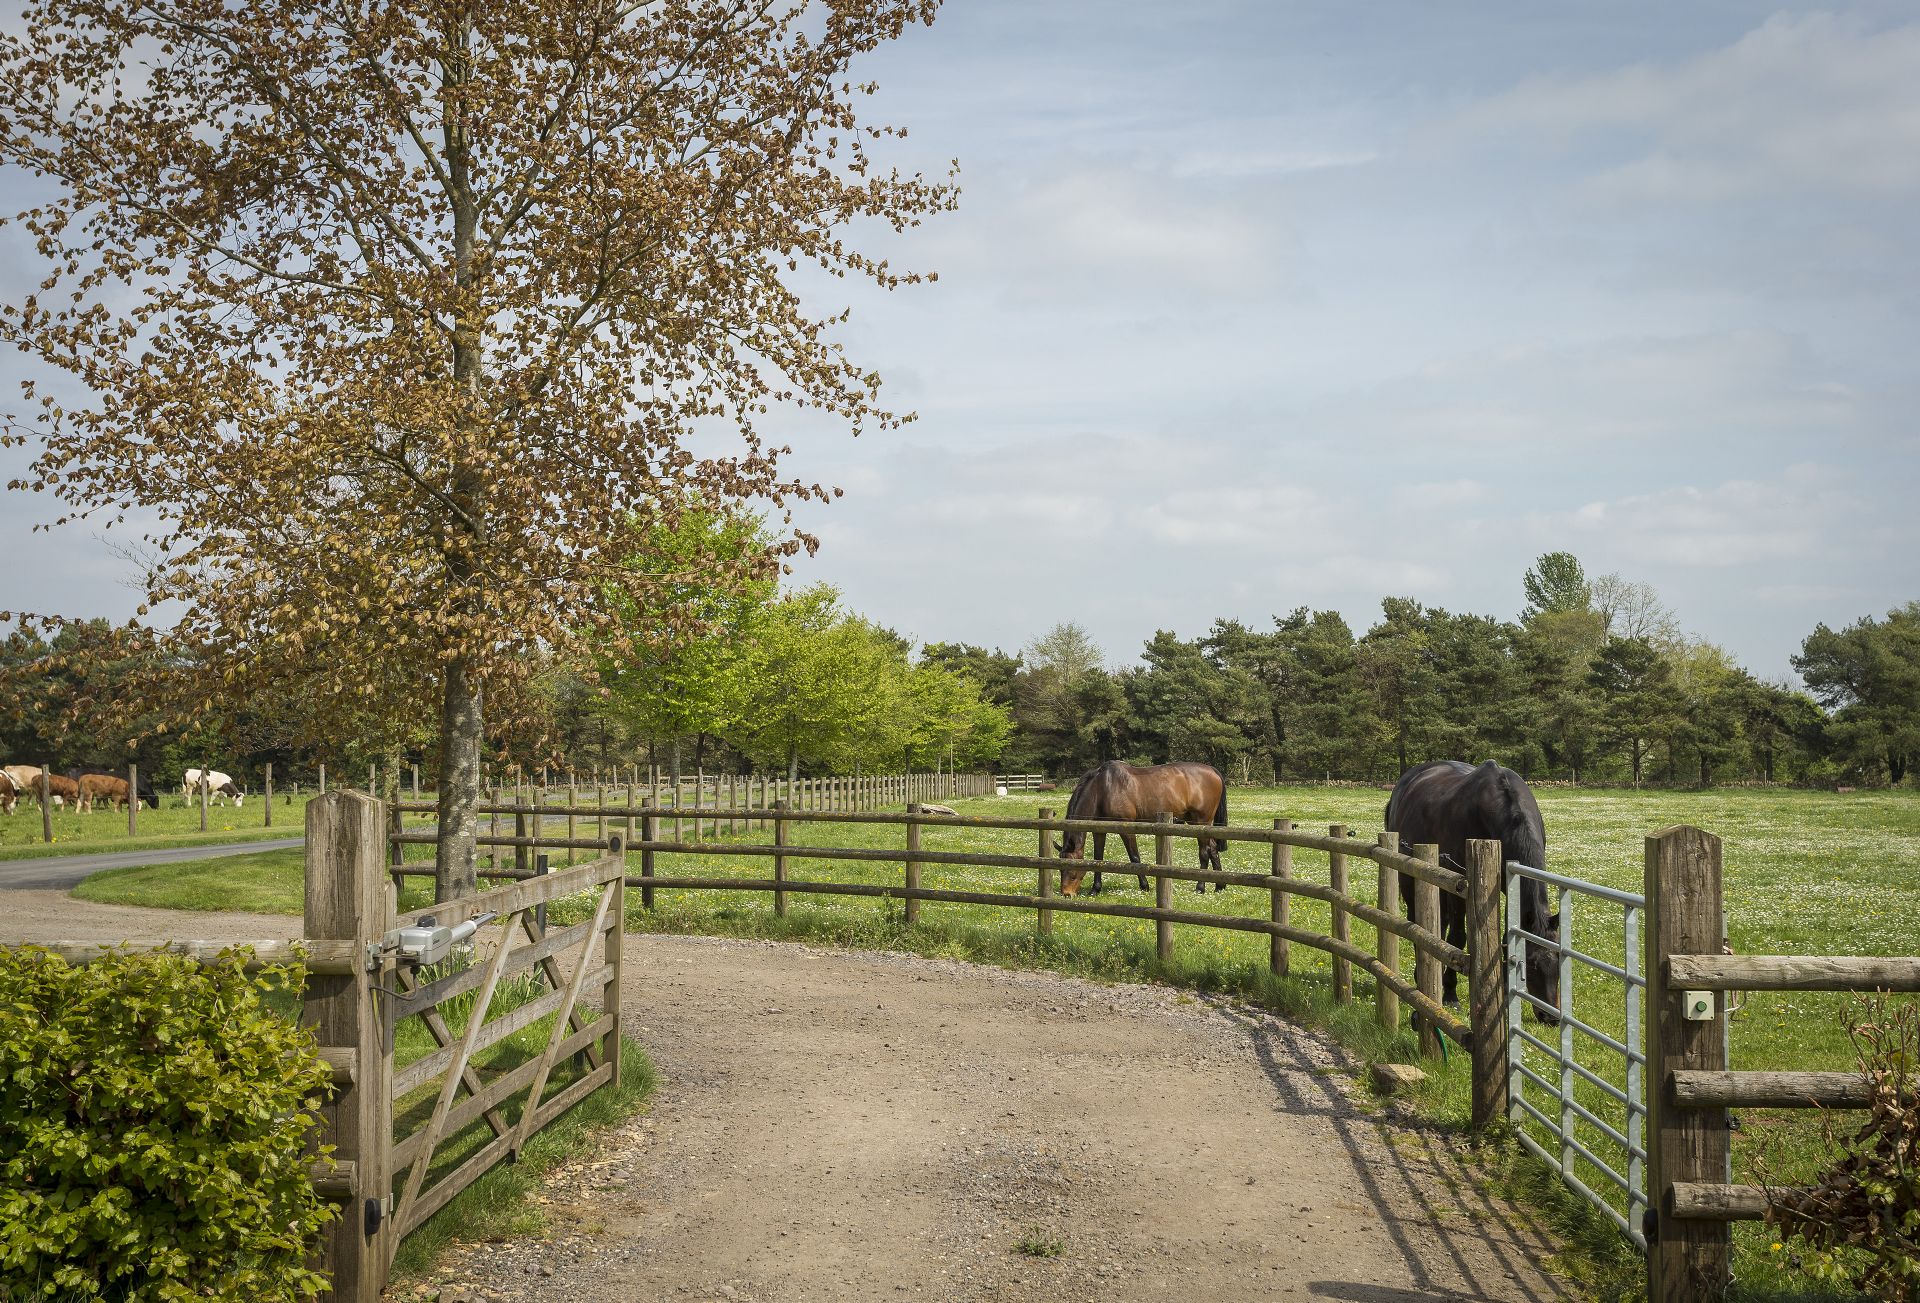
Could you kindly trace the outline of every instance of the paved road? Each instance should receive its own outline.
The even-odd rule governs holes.
[[[90,875],[104,870],[141,865],[177,862],[303,846],[303,836],[228,844],[187,846],[6,861],[0,861],[0,891],[19,890],[69,890]]]

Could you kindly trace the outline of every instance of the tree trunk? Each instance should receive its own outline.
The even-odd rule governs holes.
[[[788,779],[790,784],[797,782],[798,773],[797,762],[797,746],[790,744],[788,755]]]
[[[479,797],[481,756],[484,734],[482,690],[465,658],[450,662],[444,678],[437,813],[439,830],[435,867],[435,900],[442,901],[472,894],[477,890],[476,866],[477,804]]]

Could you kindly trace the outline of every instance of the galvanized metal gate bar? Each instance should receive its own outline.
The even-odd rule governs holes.
[[[1508,997],[1508,1113],[1521,1146],[1559,1172],[1563,1183],[1608,1216],[1643,1252],[1646,1247],[1646,1118],[1643,1028],[1646,981],[1640,941],[1645,897],[1509,861],[1506,865]],[[1624,1019],[1624,1041],[1576,1016],[1574,991],[1575,962],[1619,981]],[[1582,897],[1618,907],[1622,916],[1623,955],[1620,964],[1575,948],[1575,906]],[[1536,881],[1554,891],[1560,923],[1556,940],[1527,931],[1517,920],[1522,879]],[[1547,1005],[1525,990],[1525,957],[1530,943],[1555,951],[1559,973],[1558,1006]],[[1623,1070],[1617,1083],[1576,1060],[1576,1032],[1621,1061]],[[1575,1099],[1576,1082],[1585,1082],[1625,1108],[1624,1132]],[[1522,1024],[1528,1006],[1556,1015],[1559,1021],[1555,1043],[1531,1034]],[[1620,1191],[1625,1207],[1593,1189],[1575,1169],[1582,1159]],[[1624,1161],[1605,1159],[1577,1133],[1582,1123],[1597,1140],[1618,1151]],[[1546,1076],[1525,1062],[1529,1048],[1552,1062],[1556,1075]],[[1551,1113],[1527,1097],[1529,1086],[1552,1108]],[[1534,1133],[1530,1123],[1547,1134],[1552,1150]]]

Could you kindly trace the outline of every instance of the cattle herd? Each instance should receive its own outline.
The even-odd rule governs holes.
[[[159,797],[149,781],[141,775],[137,793],[130,793],[126,773],[95,767],[76,767],[63,773],[44,772],[44,784],[52,806],[72,805],[80,813],[90,813],[97,804],[124,810],[132,798],[159,809]],[[15,764],[0,767],[0,810],[12,816],[21,800],[39,801],[42,789],[43,771],[40,766]],[[204,791],[210,803],[228,799],[236,808],[243,803],[244,793],[232,777],[216,770],[187,769],[181,788],[181,796],[191,798]]]

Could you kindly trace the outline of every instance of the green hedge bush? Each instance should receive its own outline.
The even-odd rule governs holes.
[[[313,1192],[308,1138],[329,1079],[308,1032],[271,1006],[272,992],[298,992],[305,974],[295,965],[247,975],[237,953],[208,966],[165,954],[121,952],[81,966],[31,946],[0,950],[0,1303],[28,1300],[287,1300],[313,1296],[327,1284],[312,1268],[319,1235],[336,1210]]]

